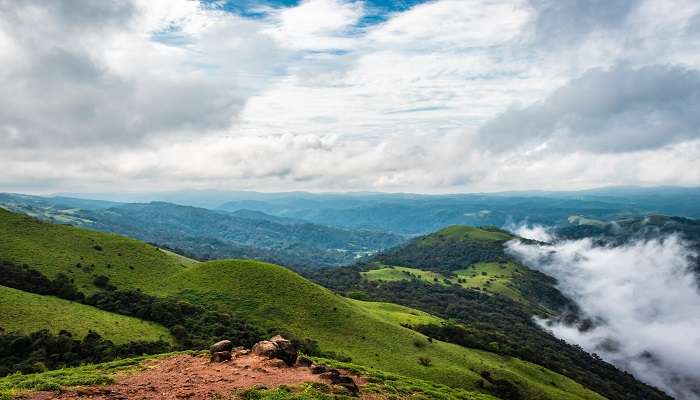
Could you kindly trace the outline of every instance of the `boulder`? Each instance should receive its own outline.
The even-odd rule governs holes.
[[[277,358],[281,359],[287,363],[290,366],[294,365],[298,357],[298,353],[296,348],[294,344],[290,341],[278,335],[270,339],[270,341],[276,344],[278,348]]]
[[[215,352],[211,353],[211,357],[210,360],[212,362],[223,362],[228,361],[232,359],[230,351],[222,351],[218,352]]]
[[[290,341],[278,335],[269,340],[256,343],[251,350],[253,354],[272,359],[282,359],[287,365],[292,366],[296,362],[298,355],[296,348]]]
[[[276,344],[270,341],[264,341],[257,342],[252,348],[251,351],[252,354],[264,357],[271,358],[276,358],[276,353],[277,355],[278,348]]]
[[[223,340],[213,344],[210,348],[210,353],[212,354],[216,352],[231,352],[233,349],[233,343],[229,340]]]

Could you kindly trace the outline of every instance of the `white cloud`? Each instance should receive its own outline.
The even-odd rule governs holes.
[[[509,242],[509,249],[529,266],[556,278],[560,289],[577,303],[585,316],[598,322],[593,329],[583,332],[573,327],[552,323],[546,326],[556,335],[571,343],[575,343],[630,372],[639,378],[664,390],[678,399],[700,399],[700,292],[697,278],[689,269],[689,257],[693,254],[675,235],[664,239],[632,243],[616,247],[596,247],[590,239],[562,242],[544,246],[526,245],[519,242]]]
[[[680,118],[672,111],[651,130],[645,124],[616,124],[628,128],[620,132],[603,123],[594,136],[580,135],[574,145],[535,141],[527,149],[509,148],[500,152],[485,151],[477,137],[480,127],[515,104],[526,110],[592,68],[638,70],[657,63],[696,73],[700,65],[700,29],[691,29],[700,7],[692,1],[674,0],[671,7],[659,0],[646,0],[607,11],[588,7],[588,2],[571,2],[566,8],[550,1],[436,0],[387,16],[384,23],[358,26],[369,11],[364,2],[345,0],[307,0],[294,7],[265,8],[263,18],[246,18],[191,1],[124,1],[116,8],[88,1],[78,14],[72,2],[4,2],[0,38],[0,89],[17,95],[0,100],[0,166],[4,172],[0,190],[32,186],[48,191],[119,187],[170,188],[213,186],[270,189],[455,191],[542,188],[573,188],[618,184],[699,184],[698,141],[692,131],[692,118]],[[597,154],[595,150],[622,138],[629,151],[624,154]],[[629,126],[662,139],[656,148],[629,134]],[[565,28],[557,43],[543,40],[543,33]],[[662,104],[646,115],[661,115],[669,109]],[[512,135],[500,140],[509,144],[524,142]],[[572,17],[585,15],[580,24]],[[576,92],[574,104],[582,104]]]

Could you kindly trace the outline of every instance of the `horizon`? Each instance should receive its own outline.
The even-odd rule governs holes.
[[[528,194],[551,194],[584,193],[598,191],[612,191],[635,190],[641,191],[650,190],[700,190],[700,185],[694,186],[672,185],[612,185],[610,186],[597,186],[578,189],[529,189],[517,190],[461,192],[415,192],[393,191],[318,191],[304,190],[268,191],[249,189],[188,188],[156,191],[130,191],[96,192],[63,191],[51,192],[30,192],[0,191],[0,193],[51,198],[52,197],[65,197],[89,200],[107,200],[111,196],[146,196],[169,195],[181,193],[194,194],[192,193],[230,194],[293,195],[304,195],[321,196],[325,195],[348,196],[374,195],[385,196],[400,195],[433,197],[450,196]]]

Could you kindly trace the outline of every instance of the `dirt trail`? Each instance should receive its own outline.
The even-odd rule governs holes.
[[[276,366],[278,360],[267,360],[254,355],[245,355],[224,363],[210,363],[208,357],[183,355],[170,358],[146,362],[147,370],[117,378],[115,383],[107,386],[91,387],[61,393],[39,392],[27,397],[32,400],[63,399],[91,399],[100,400],[137,399],[155,399],[172,400],[176,399],[207,400],[218,394],[224,397],[237,390],[260,385],[272,388],[285,384],[292,385],[307,382],[325,382],[317,375],[312,374],[308,367],[281,367]],[[363,383],[359,377],[353,377],[359,386]]]

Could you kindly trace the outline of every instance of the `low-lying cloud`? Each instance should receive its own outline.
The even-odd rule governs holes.
[[[548,243],[553,241],[555,237],[547,228],[539,224],[535,224],[531,225],[526,223],[523,223],[518,225],[511,225],[506,227],[507,230],[509,230],[518,236],[527,239]]]
[[[526,265],[556,278],[560,289],[578,303],[583,314],[597,322],[593,328],[585,331],[553,321],[539,321],[552,333],[568,342],[578,344],[588,351],[596,353],[604,359],[633,374],[640,379],[665,391],[678,399],[700,399],[700,295],[697,278],[689,269],[691,258],[696,256],[676,235],[657,240],[639,241],[616,247],[597,246],[589,239],[559,242],[551,245],[529,245],[514,241],[509,244],[509,251],[521,259]]]

